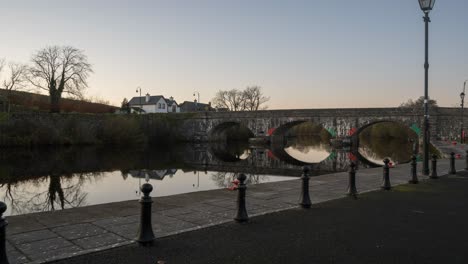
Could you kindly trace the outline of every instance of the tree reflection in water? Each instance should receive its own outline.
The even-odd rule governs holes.
[[[52,211],[60,209],[79,207],[87,205],[87,194],[83,189],[83,185],[88,182],[95,181],[99,179],[102,173],[85,173],[62,176],[54,174],[46,177],[36,178],[29,180],[27,184],[16,182],[3,183],[0,187],[5,190],[5,194],[3,200],[10,203],[12,214],[22,214],[35,212]]]
[[[241,173],[223,172],[217,172],[212,174],[211,178],[213,182],[215,182],[216,185],[221,188],[226,188],[233,184],[232,183],[240,174]],[[245,182],[247,184],[257,184],[266,181],[269,177],[264,175],[250,174],[244,174],[248,177],[247,178]]]

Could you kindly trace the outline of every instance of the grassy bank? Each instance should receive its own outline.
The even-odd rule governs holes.
[[[23,147],[49,145],[119,145],[126,146],[131,145],[154,144],[168,144],[175,141],[184,140],[180,132],[180,126],[183,122],[184,114],[178,115],[141,115],[87,114],[18,114],[8,115],[4,113],[0,115],[0,146],[5,147],[21,146]]]

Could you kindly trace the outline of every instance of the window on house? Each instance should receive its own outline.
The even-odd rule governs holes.
[[[161,109],[161,103],[158,103],[158,108]]]
[[[164,109],[166,108],[166,104],[163,103],[162,106],[163,110]]]

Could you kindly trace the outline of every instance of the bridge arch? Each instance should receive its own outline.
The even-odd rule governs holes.
[[[309,123],[319,126],[324,130],[325,130],[332,136],[333,136],[330,132],[330,131],[326,129],[325,124],[323,124],[319,122],[314,122],[314,120],[293,120],[284,123],[273,129],[270,129],[269,134],[269,135],[273,137],[278,136],[283,136],[292,128],[298,125]]]
[[[404,120],[388,119],[381,119],[377,120],[374,120],[367,123],[363,125],[358,128],[356,128],[356,130],[353,134],[353,136],[359,136],[359,134],[367,128],[380,123],[391,123],[399,125],[403,127],[405,127],[412,130],[415,134],[419,136],[413,129],[415,125],[417,128],[419,125],[419,123],[412,120],[408,120],[402,121]]]
[[[208,137],[209,141],[226,141],[227,137],[226,133],[229,129],[239,127],[237,128],[243,127],[247,129],[248,131],[249,137],[254,137],[254,134],[250,128],[246,125],[241,122],[235,121],[227,121],[216,124],[208,133]]]

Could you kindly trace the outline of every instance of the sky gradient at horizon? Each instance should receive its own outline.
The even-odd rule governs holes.
[[[424,24],[417,0],[376,1],[372,0],[348,1],[337,0],[251,1],[180,0],[166,1],[93,1],[89,0],[75,1],[14,1],[0,0],[0,26],[3,34],[0,43],[0,56],[10,61],[29,62],[32,53],[48,45],[70,45],[84,50],[94,68],[86,95],[100,97],[118,106],[123,99],[137,96],[135,89],[140,86],[143,92],[155,95],[173,96],[179,103],[194,100],[193,92],[198,90],[202,102],[210,101],[218,90],[240,89],[258,84],[270,98],[269,109],[307,108],[379,107],[397,106],[402,102],[422,96],[424,91]],[[438,0],[431,14],[430,35],[430,74],[429,95],[443,106],[458,106],[464,79],[468,79],[468,18],[465,14],[468,9],[468,0]]]

